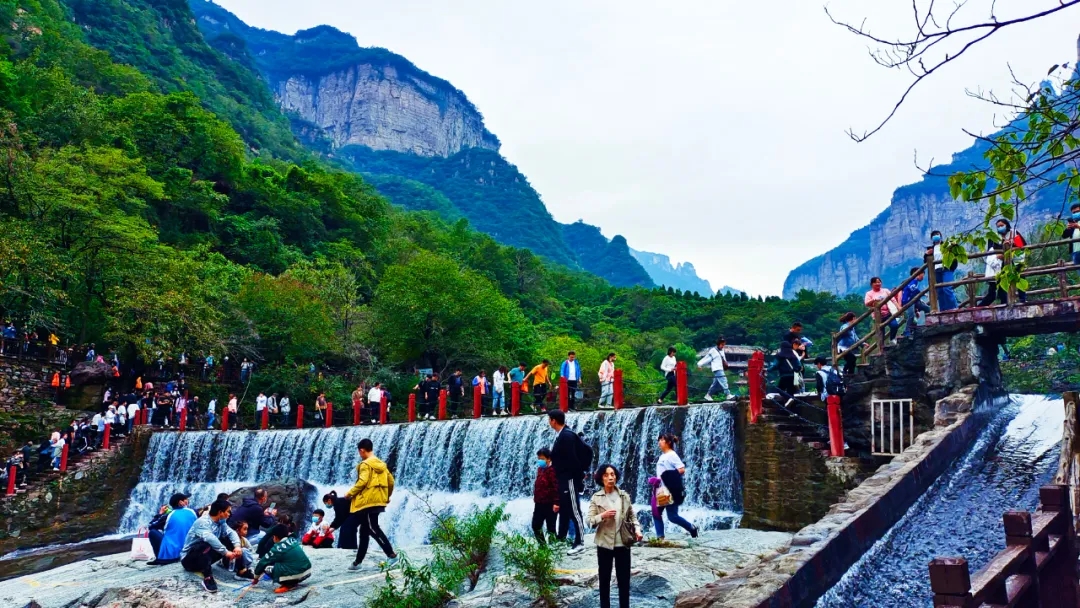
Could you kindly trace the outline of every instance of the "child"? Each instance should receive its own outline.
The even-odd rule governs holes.
[[[240,547],[242,550],[242,557],[237,560],[233,567],[236,577],[251,580],[255,578],[249,568],[250,564],[254,563],[256,555],[255,551],[247,537],[249,530],[249,524],[245,521],[241,521],[235,529],[240,539]]]
[[[545,544],[545,537],[542,531],[545,522],[549,535],[556,535],[556,525],[559,497],[556,475],[551,463],[551,451],[547,448],[541,448],[537,453],[537,461],[538,471],[534,486],[534,510],[532,520],[532,528],[536,537],[541,544]]]
[[[302,538],[302,544],[318,548],[329,548],[333,546],[334,536],[329,524],[324,518],[325,512],[321,509],[317,509],[313,511],[312,520],[312,527]]]
[[[274,544],[268,553],[261,557],[255,569],[255,579],[251,585],[256,585],[265,571],[279,586],[275,589],[275,593],[283,593],[295,588],[302,582],[311,576],[311,564],[300,543],[294,538],[290,536],[286,527],[280,524],[273,527],[267,535],[273,538]]]

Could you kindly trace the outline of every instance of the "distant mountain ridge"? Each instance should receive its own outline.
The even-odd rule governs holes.
[[[673,264],[669,256],[657,253],[638,251],[631,248],[630,252],[649,274],[657,285],[679,289],[685,292],[696,292],[705,296],[711,296],[714,292],[709,282],[699,277],[692,263],[688,262],[677,263]]]

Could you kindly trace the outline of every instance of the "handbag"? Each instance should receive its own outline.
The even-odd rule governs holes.
[[[673,500],[671,493],[665,486],[661,485],[656,492],[656,502],[658,507],[664,507],[670,505]]]
[[[131,560],[145,561],[154,560],[155,554],[152,545],[148,536],[148,532],[144,529],[140,529],[138,536],[132,539]]]
[[[632,513],[633,505],[631,504],[629,509],[625,509],[623,520],[619,531],[622,542],[624,546],[629,547],[637,542],[637,531],[633,522],[628,515]]]

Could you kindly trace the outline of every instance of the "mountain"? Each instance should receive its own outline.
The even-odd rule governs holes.
[[[679,289],[685,292],[696,292],[703,295],[713,295],[713,289],[708,281],[699,277],[692,263],[688,262],[673,264],[668,255],[638,251],[631,248],[630,253],[642,266],[657,285]]]
[[[451,222],[465,217],[471,225],[508,245],[527,248],[552,261],[602,276],[617,286],[654,286],[653,280],[629,252],[621,236],[607,241],[596,227],[565,226],[554,220],[524,174],[499,154],[500,140],[486,128],[481,113],[459,89],[384,48],[363,48],[353,36],[326,25],[288,35],[249,26],[227,10],[207,0],[189,0],[198,27],[211,47],[262,75],[280,108],[288,114],[294,134],[312,150],[325,154],[362,175],[394,203],[410,210],[430,211]]]

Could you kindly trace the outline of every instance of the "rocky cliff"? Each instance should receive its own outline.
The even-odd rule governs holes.
[[[714,292],[709,282],[698,276],[692,262],[672,263],[669,256],[657,253],[645,252],[630,249],[631,255],[639,262],[655,283],[659,286],[670,287],[688,292],[696,292],[705,296],[711,296]]]

